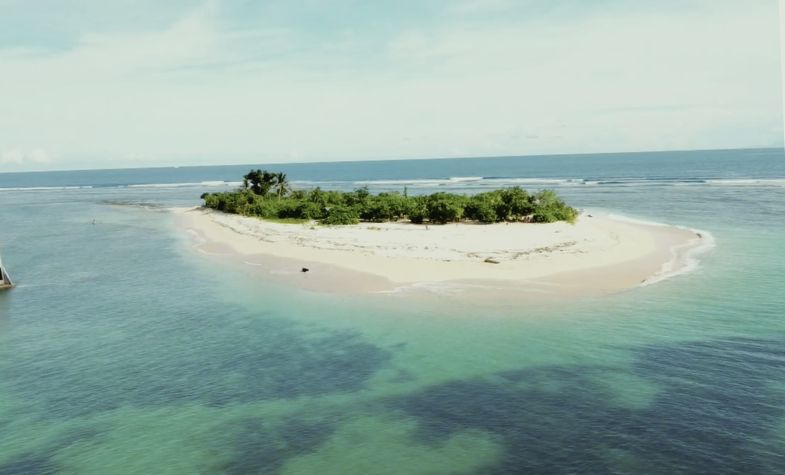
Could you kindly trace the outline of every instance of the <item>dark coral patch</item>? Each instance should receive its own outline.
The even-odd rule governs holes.
[[[355,391],[363,388],[369,378],[389,361],[391,354],[386,350],[365,342],[359,334],[348,332],[321,333],[313,338],[282,321],[262,319],[242,336],[218,329],[212,335],[204,335],[205,331],[191,331],[196,343],[180,340],[171,346],[163,344],[171,337],[162,338],[160,344],[149,343],[146,354],[135,355],[132,346],[139,343],[132,341],[122,342],[114,348],[101,347],[94,357],[107,361],[103,365],[86,370],[69,359],[46,355],[46,350],[30,357],[30,361],[22,361],[20,355],[10,369],[0,373],[8,381],[13,381],[15,391],[20,397],[32,397],[41,399],[51,417],[76,417],[129,405],[138,407],[159,406],[193,403],[215,406],[263,400]],[[110,356],[115,353],[132,355],[128,360]]]
[[[215,467],[211,467],[209,471],[229,475],[260,474],[276,474],[287,460],[310,453],[326,441],[335,430],[336,424],[325,420],[316,421],[294,418],[288,418],[281,422],[271,423],[260,418],[255,418],[239,422],[226,430],[232,435],[227,439],[219,438],[211,449],[222,454],[230,453],[229,461]]]
[[[0,465],[0,475],[50,475],[58,473],[59,469],[49,457],[29,455],[25,455]]]
[[[420,439],[426,444],[436,444],[460,430],[477,429],[496,435],[506,448],[504,457],[483,473],[616,473],[623,470],[644,473],[785,473],[785,458],[775,433],[785,413],[782,395],[770,390],[769,383],[785,379],[785,348],[780,341],[734,339],[648,347],[638,352],[639,359],[634,368],[635,375],[655,383],[660,390],[649,406],[641,409],[630,409],[613,404],[613,395],[606,386],[599,384],[597,376],[619,370],[585,366],[551,367],[502,373],[493,377],[443,384],[419,393],[391,401],[390,406],[418,418]]]

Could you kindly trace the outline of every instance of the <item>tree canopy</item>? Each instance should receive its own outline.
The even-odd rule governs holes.
[[[558,221],[574,222],[578,214],[577,210],[569,206],[552,190],[544,190],[531,194],[519,187],[506,188],[469,195],[440,192],[427,195],[409,196],[407,189],[403,194],[391,191],[372,195],[366,187],[349,192],[323,190],[318,187],[308,190],[292,189],[285,174],[269,172],[264,170],[251,170],[243,179],[243,186],[238,190],[229,192],[209,193],[202,195],[206,207],[225,212],[268,219],[297,220],[314,220],[326,225],[356,224],[361,221],[370,222],[385,222],[406,220],[419,224],[425,223],[442,224],[463,221],[485,223],[508,222],[529,222],[546,223]]]

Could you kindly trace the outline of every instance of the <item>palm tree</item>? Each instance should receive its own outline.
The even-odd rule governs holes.
[[[269,172],[265,170],[252,170],[243,177],[243,188],[250,188],[253,193],[262,196],[266,196],[269,191],[275,184],[277,174]]]
[[[275,174],[275,187],[277,195],[279,199],[286,195],[290,190],[288,181],[285,173],[280,172]]]

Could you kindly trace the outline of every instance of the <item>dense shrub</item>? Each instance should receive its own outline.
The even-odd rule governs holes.
[[[355,205],[360,207],[360,218],[365,221],[377,222],[396,221],[404,218],[407,214],[407,199],[397,193],[381,193],[378,195],[365,198],[364,205]]]
[[[355,190],[352,192],[343,194],[342,201],[346,206],[353,207],[359,209],[364,209],[368,204],[371,200],[371,196],[369,191],[367,187],[363,187]]]
[[[427,202],[427,215],[430,222],[443,224],[445,223],[459,221],[463,216],[466,199],[464,196],[444,193],[436,193],[429,196]]]
[[[500,219],[497,211],[501,203],[497,194],[493,193],[481,193],[471,197],[464,210],[464,218],[484,223],[491,223],[498,222]]]
[[[274,200],[275,203],[274,207],[277,208],[276,217],[280,219],[297,219],[301,218],[301,203],[295,200],[287,199],[282,200]],[[308,203],[310,206],[317,206],[312,203]]]
[[[578,215],[577,210],[565,204],[553,190],[544,190],[532,195],[519,187],[500,189],[469,196],[441,192],[429,195],[409,196],[407,192],[371,194],[367,188],[361,188],[351,192],[325,191],[318,187],[307,191],[290,189],[285,174],[253,170],[244,177],[244,187],[234,192],[206,193],[201,195],[206,207],[225,212],[271,219],[292,219],[315,220],[332,225],[357,223],[361,220],[371,222],[385,222],[407,219],[413,223],[447,223],[465,220],[486,223],[509,221],[529,221],[545,223],[560,221],[574,222]]]
[[[560,221],[574,222],[578,215],[578,211],[567,205],[551,190],[544,190],[535,195],[534,206],[534,210],[532,220],[539,223],[546,223]]]
[[[321,207],[314,203],[308,202],[300,202],[296,209],[297,212],[295,217],[301,219],[314,220],[323,219],[326,215],[325,209]]]
[[[248,210],[248,215],[252,216],[256,216],[264,218],[274,218],[278,217],[279,208],[277,205],[277,203],[271,200],[257,200],[252,204]]]
[[[359,223],[359,215],[355,209],[344,205],[337,205],[329,208],[325,217],[321,221],[322,224],[329,225],[346,225]]]
[[[254,198],[246,191],[240,191],[236,192],[228,192],[209,194],[204,196],[205,206],[225,212],[236,214],[245,214],[249,204],[254,202]]]
[[[535,208],[532,197],[524,190],[519,187],[514,187],[507,189],[499,190],[498,192],[501,199],[501,203],[497,212],[502,219],[506,220],[517,221],[524,220],[534,212]]]

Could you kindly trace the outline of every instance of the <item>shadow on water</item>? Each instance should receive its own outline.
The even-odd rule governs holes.
[[[187,262],[172,256],[178,245],[168,234],[143,229],[134,215],[110,214],[93,227],[80,212],[72,214],[66,231],[36,244],[35,265],[28,266],[29,282],[52,282],[67,284],[17,288],[13,296],[0,296],[0,328],[8,325],[8,331],[0,335],[0,395],[23,403],[32,417],[66,419],[99,413],[124,406],[157,407],[191,403],[213,406],[355,391],[364,387],[368,378],[390,360],[390,351],[368,343],[360,332],[299,327],[288,314],[298,311],[286,297],[260,293],[266,299],[254,308],[241,307],[216,296],[215,286],[224,284],[221,275],[196,273]],[[158,221],[145,219],[140,223],[160,229]],[[40,240],[40,233],[30,233]]]
[[[61,467],[54,461],[54,455],[58,451],[77,443],[94,442],[100,441],[105,431],[92,427],[65,430],[61,435],[54,438],[47,446],[36,453],[26,453],[16,457],[5,463],[0,464],[0,475],[47,475],[61,472]]]
[[[304,333],[286,322],[275,320],[258,320],[248,335],[266,335],[263,339],[244,339],[236,333],[220,333],[219,329],[209,336],[190,334],[200,341],[199,345],[148,345],[141,356],[133,347],[140,344],[136,339],[97,346],[89,357],[90,361],[102,361],[101,365],[90,365],[87,369],[75,360],[62,358],[63,349],[57,349],[50,355],[44,347],[35,352],[12,355],[12,364],[0,372],[3,379],[12,382],[12,393],[21,400],[37,401],[39,408],[45,408],[47,417],[70,418],[116,409],[122,406],[157,407],[188,403],[216,406],[266,400],[356,391],[363,388],[369,378],[390,360],[390,353],[364,341],[359,334],[347,331],[322,332],[315,336]],[[163,341],[175,341],[167,336]]]
[[[774,433],[785,412],[782,397],[769,384],[785,379],[785,345],[779,340],[729,339],[668,346],[645,347],[637,352],[638,360],[633,369],[635,375],[657,385],[659,391],[646,407],[633,409],[612,404],[613,390],[598,383],[596,377],[611,370],[599,367],[550,367],[501,373],[489,378],[459,381],[433,387],[419,393],[389,401],[389,406],[419,419],[418,439],[429,445],[440,444],[459,431],[476,428],[495,435],[505,447],[505,454],[498,464],[487,468],[486,473],[785,473],[785,458]]]
[[[208,472],[230,475],[255,474],[276,474],[287,460],[310,453],[327,440],[337,427],[336,423],[325,420],[313,421],[295,418],[289,418],[273,424],[259,418],[247,419],[226,429],[232,434],[225,446],[221,445],[214,448],[217,453],[229,454],[225,462],[209,468]],[[220,443],[224,440],[216,439]]]
[[[15,459],[8,463],[0,465],[0,475],[46,475],[58,473],[60,468],[48,457],[44,456],[25,455]]]

